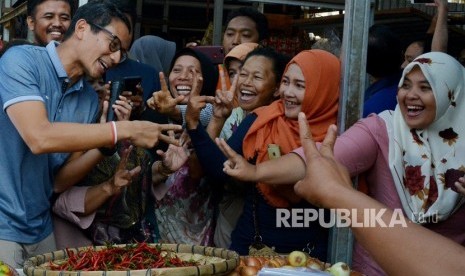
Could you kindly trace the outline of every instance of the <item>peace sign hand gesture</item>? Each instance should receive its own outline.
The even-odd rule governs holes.
[[[257,171],[257,167],[249,162],[242,156],[234,151],[227,143],[224,139],[220,138],[216,138],[215,141],[219,148],[228,159],[224,162],[223,167],[224,165],[223,171],[227,174],[241,181],[252,182],[256,182]]]
[[[203,83],[203,77],[194,69],[192,69],[191,72],[193,76],[193,81],[192,88],[187,105],[186,114],[185,118],[188,129],[194,129],[198,126],[200,118],[200,114],[201,110],[205,107],[207,103],[214,103],[214,96],[201,96],[200,94],[202,89]]]
[[[171,171],[176,171],[181,168],[188,159],[190,155],[188,148],[190,142],[190,138],[185,130],[181,135],[179,139],[179,146],[170,144],[165,152],[161,150],[156,150],[157,154],[162,158],[163,165]],[[175,139],[173,131],[169,131],[170,136],[171,136]]]
[[[221,89],[216,90],[216,95],[214,103],[213,114],[214,117],[225,120],[229,117],[232,111],[233,107],[233,101],[236,90],[238,79],[237,74],[234,78],[231,86],[229,90],[227,90],[224,70],[221,66],[219,72],[220,73]]]
[[[113,177],[109,181],[109,194],[114,195],[119,194],[123,188],[131,184],[133,180],[138,176],[141,170],[140,165],[131,170],[126,169],[128,161],[129,156],[133,149],[132,144],[129,148],[124,150],[119,163],[116,171]]]
[[[160,72],[159,75],[161,87],[161,90],[153,93],[151,98],[147,101],[147,106],[157,111],[162,114],[170,116],[175,116],[176,112],[176,107],[184,98],[183,94],[175,98],[171,95],[166,82],[165,77],[163,72]]]

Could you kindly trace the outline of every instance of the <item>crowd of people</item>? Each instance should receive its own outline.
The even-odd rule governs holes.
[[[0,59],[0,100],[3,110],[1,114],[0,173],[3,177],[4,190],[0,198],[0,259],[18,269],[28,257],[65,248],[112,243],[150,242],[181,243],[229,248],[243,255],[259,252],[282,254],[305,249],[314,257],[327,261],[329,229],[315,221],[301,227],[280,227],[276,224],[278,211],[284,209],[322,210],[326,213],[335,208],[401,210],[410,225],[403,228],[354,229],[353,269],[368,275],[402,275],[422,273],[437,275],[432,265],[463,272],[463,264],[448,252],[439,258],[422,247],[430,243],[463,255],[465,243],[465,166],[461,119],[465,88],[465,69],[457,59],[447,54],[447,0],[435,0],[437,14],[425,40],[404,45],[386,25],[373,25],[369,31],[367,72],[373,81],[365,93],[363,118],[343,133],[336,134],[340,90],[341,62],[337,55],[340,45],[316,45],[291,57],[261,45],[269,36],[267,17],[250,6],[231,11],[226,20],[223,42],[224,64],[216,64],[192,43],[181,47],[170,41],[151,35],[132,40],[136,15],[134,3],[126,1],[93,0],[73,11],[72,0],[29,0],[27,25],[34,34],[34,41],[17,40],[8,44]],[[140,76],[140,83],[132,89],[122,86],[115,101],[113,95],[125,78]],[[350,177],[357,177],[366,189],[359,191],[353,188]],[[412,253],[431,261],[415,263],[410,259]],[[397,250],[404,244],[412,245],[400,255]]]

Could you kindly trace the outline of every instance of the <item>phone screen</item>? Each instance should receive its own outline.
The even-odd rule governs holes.
[[[136,90],[137,85],[141,83],[141,81],[142,81],[140,76],[132,76],[128,77],[125,77],[124,80],[124,91],[131,91],[135,96],[138,92],[137,88]]]

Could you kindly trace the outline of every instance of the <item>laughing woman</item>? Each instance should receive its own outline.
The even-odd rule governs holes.
[[[247,115],[254,110],[259,107],[268,105],[279,98],[279,85],[286,66],[291,58],[279,53],[271,48],[266,47],[264,48],[257,48],[248,53],[245,57],[237,57],[237,62],[240,62],[240,66],[235,68],[238,70],[236,81],[226,93],[230,95],[229,99],[237,98],[238,107],[231,110],[233,107],[230,100],[221,101],[221,104],[214,104],[214,113],[208,125],[207,130],[211,138],[219,137],[228,139]],[[244,184],[229,178],[224,184],[224,188],[222,192],[222,198],[219,204],[219,210],[216,224],[214,240],[216,247],[229,248],[231,241],[231,234],[242,212],[245,195],[245,188]],[[191,97],[188,109],[189,113],[186,113],[186,120],[191,127],[195,125],[197,115],[191,116],[194,113],[199,114],[199,108],[204,105],[198,103],[202,101],[202,97]],[[250,49],[249,43],[244,43],[233,48],[225,59],[228,64],[227,60],[232,58],[228,55],[239,52],[244,53],[242,46],[246,46],[246,49]],[[217,95],[221,94],[225,91],[217,91]],[[229,66],[235,61],[230,60]],[[244,59],[243,64],[239,58]],[[214,184],[219,186],[218,181]],[[231,96],[235,93],[235,97]],[[190,122],[192,117],[193,122]],[[231,73],[231,66],[229,70]]]
[[[192,88],[192,83],[187,82],[193,79],[190,71],[186,71],[183,64],[188,64],[189,70],[197,66],[197,72],[201,72],[200,67],[206,72],[201,73],[203,80],[203,92],[208,91],[207,95],[215,95],[216,82],[218,77],[218,69],[212,65],[211,60],[205,55],[193,48],[186,47],[176,52],[171,62],[169,76],[170,88],[162,87],[161,91],[157,91],[153,93],[151,98],[146,101],[148,107],[162,114],[166,115],[173,121],[184,125],[186,108],[186,104],[189,98]],[[212,107],[209,103],[202,111],[200,115],[200,120],[204,126],[207,126],[212,114]],[[160,82],[165,82],[165,76],[163,72],[159,72]]]
[[[155,212],[161,243],[182,243],[209,246],[213,244],[214,218],[215,203],[213,199],[214,192],[209,184],[198,172],[198,168],[187,148],[189,143],[182,137],[182,147],[169,146],[166,152],[156,151],[163,159],[152,163],[152,185],[155,198]],[[192,92],[198,88],[201,95],[208,96],[214,96],[218,72],[216,68],[206,56],[192,48],[184,48],[177,52],[171,64],[167,84],[164,78],[161,79],[162,91],[157,93],[171,94],[175,98],[181,97],[180,105],[184,105],[195,92]]]
[[[323,138],[329,125],[336,122],[338,106],[340,70],[340,64],[338,59],[330,53],[319,50],[312,50],[299,53],[288,63],[279,88],[281,99],[276,101],[269,105],[256,109],[244,119],[228,141],[230,146],[241,153],[252,163],[260,163],[269,159],[268,146],[278,145],[281,153],[285,154],[300,146],[299,131],[297,119],[297,114],[301,111],[305,113],[310,124],[315,138],[319,141]],[[328,230],[313,222],[307,227],[294,228],[276,227],[276,214],[278,208],[315,208],[296,196],[291,186],[271,187],[262,183],[248,184],[244,210],[231,236],[232,240],[230,248],[244,255],[249,254],[249,246],[254,245],[260,249],[260,243],[275,248],[276,252],[284,253],[307,248],[313,249],[311,255],[326,260]],[[226,158],[219,149],[198,124],[192,126],[188,120],[188,129],[195,149],[203,168],[209,175],[222,180],[227,177],[223,172],[222,165]]]
[[[465,85],[465,69],[451,56],[437,51],[419,56],[404,69],[397,94],[398,104],[394,111],[387,111],[361,120],[337,138],[334,149],[335,158],[347,168],[352,176],[364,173],[368,187],[368,194],[388,207],[394,209],[402,209],[407,218],[451,239],[465,246],[465,208],[462,204],[464,200],[463,196],[456,192],[463,183],[465,160],[463,153],[465,149],[463,115],[465,111],[464,99]],[[226,168],[226,172],[245,181],[262,181],[270,184],[294,183],[303,178],[305,171],[304,156],[301,150],[296,150],[296,154],[288,154],[278,159],[255,166],[251,166],[237,155],[231,154],[229,159],[235,166]],[[354,269],[368,275],[384,275],[384,273],[363,248],[356,244],[353,252]]]

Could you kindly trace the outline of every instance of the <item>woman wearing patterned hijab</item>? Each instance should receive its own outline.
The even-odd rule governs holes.
[[[464,197],[456,192],[456,184],[465,173],[465,149],[463,116],[465,112],[464,97],[465,83],[465,69],[451,56],[436,51],[419,56],[404,69],[397,96],[398,104],[394,111],[384,111],[378,115],[374,114],[359,121],[337,138],[334,148],[334,157],[347,168],[351,176],[364,173],[368,187],[368,194],[391,209],[402,210],[407,218],[451,239],[465,246],[465,208],[462,203]],[[245,161],[235,163],[235,167],[242,170],[226,168],[225,172],[244,181],[259,181],[271,184],[294,183],[303,178],[305,174],[305,156],[300,148],[292,154],[288,154],[278,159],[262,163],[253,168],[244,168]],[[358,271],[367,275],[385,275],[382,270],[359,244],[355,243],[353,255],[353,268]]]
[[[436,52],[420,56],[405,68],[397,96],[399,103],[394,111],[387,111],[380,114],[386,123],[389,139],[389,161],[391,173],[405,213],[411,219],[416,222],[429,217],[440,220],[446,219],[463,204],[463,197],[457,193],[454,183],[465,173],[465,157],[463,153],[465,149],[465,126],[463,122],[463,117],[465,113],[464,94],[464,82],[465,74],[462,66],[448,55]],[[420,89],[414,90],[417,80]]]
[[[384,180],[367,179],[370,195],[392,208],[402,209],[407,218],[460,243],[465,246],[465,209],[463,205],[464,197],[457,193],[454,183],[465,173],[465,148],[463,114],[465,114],[464,91],[465,70],[452,56],[438,52],[431,52],[418,57],[404,69],[399,85],[397,98],[399,102],[394,111],[385,111],[379,114],[378,121],[385,125],[382,134],[370,129],[371,135],[381,135],[381,140],[385,162],[381,171],[375,173],[387,174],[390,170],[389,181]],[[365,250],[356,244],[354,251],[354,268],[368,275],[378,275],[383,271],[371,260]]]

